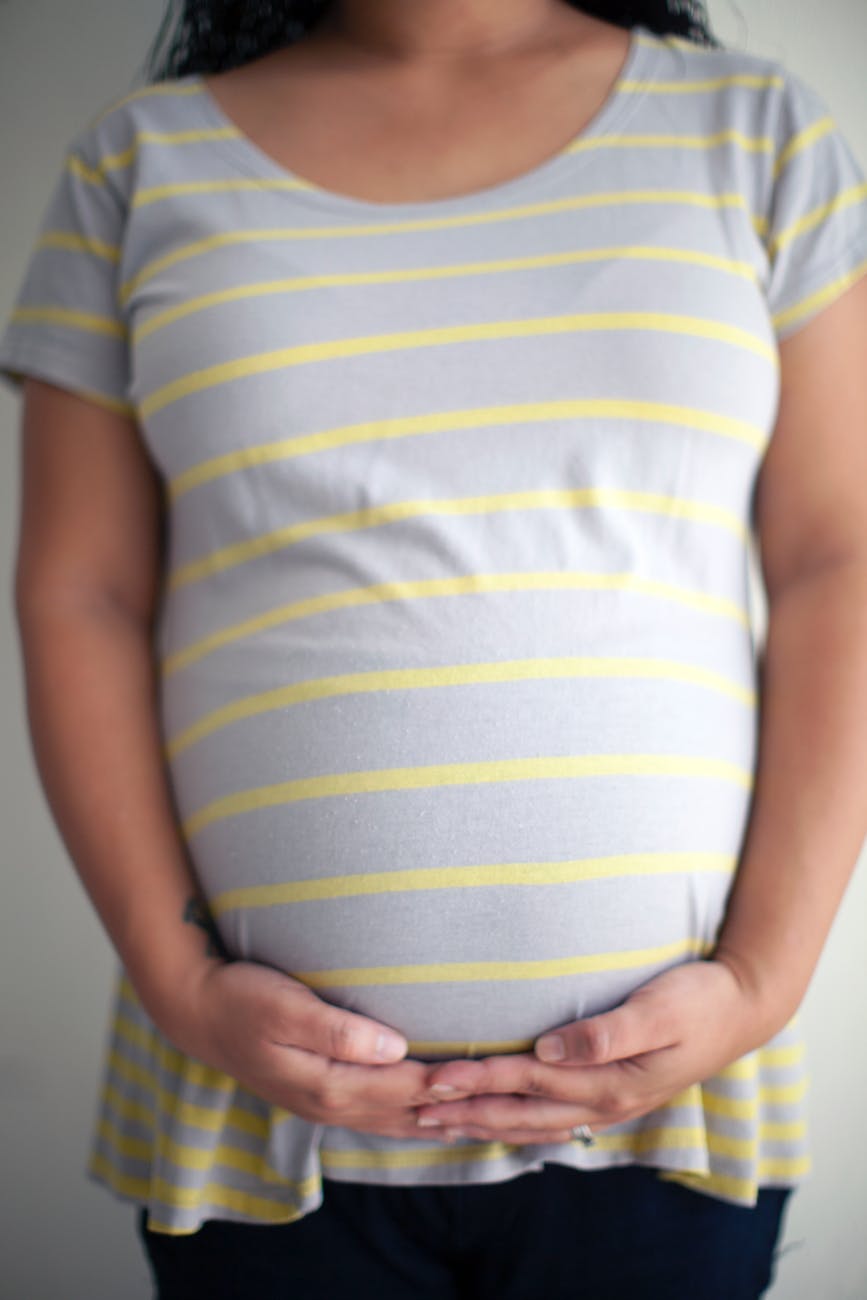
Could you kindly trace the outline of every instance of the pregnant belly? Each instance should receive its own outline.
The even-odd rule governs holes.
[[[614,1005],[660,970],[700,954],[717,932],[745,826],[750,796],[751,715],[724,699],[692,697],[693,709],[676,709],[672,682],[538,679],[322,697],[233,720],[175,749],[169,770],[190,856],[226,946],[234,956],[270,965],[302,979],[323,998],[391,1025],[408,1037],[411,1054],[423,1058],[523,1050],[544,1030]]]

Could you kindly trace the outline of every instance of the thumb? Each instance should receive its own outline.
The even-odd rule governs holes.
[[[665,1030],[657,1010],[649,1000],[633,998],[611,1011],[569,1023],[552,1033],[547,1033],[535,1041],[534,1048],[536,1057],[546,1063],[583,1064],[601,1065],[632,1057],[670,1045],[674,1040]]]
[[[394,1063],[404,1058],[409,1043],[399,1032],[364,1015],[343,1009],[325,1000],[294,976],[281,976],[282,982],[279,1012],[284,1045],[297,1046],[335,1060],[360,1064]]]

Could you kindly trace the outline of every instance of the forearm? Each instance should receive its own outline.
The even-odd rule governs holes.
[[[50,809],[78,874],[132,982],[152,1018],[165,1030],[171,1023],[172,1009],[208,966],[219,960],[216,932],[203,927],[201,897],[178,832],[165,773],[155,698],[155,668],[147,628],[141,620],[108,601],[85,608],[79,603],[45,600],[18,613],[26,681],[28,718],[34,753]]]
[[[769,1031],[786,1023],[802,1001],[867,833],[867,561],[827,567],[788,585],[769,602],[768,632],[762,671],[758,764],[750,820],[717,949],[718,955],[727,958],[767,1010]]]

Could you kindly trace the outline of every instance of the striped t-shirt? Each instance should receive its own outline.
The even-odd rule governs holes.
[[[518,177],[456,197],[378,204],[330,191],[286,170],[232,125],[197,75],[145,88],[114,103],[73,140],[0,346],[4,376],[35,375],[132,415],[166,490],[168,556],[156,638],[161,726],[180,832],[229,953],[291,972],[324,998],[395,1026],[423,1061],[526,1051],[541,1032],[614,1006],[660,971],[704,954],[714,942],[747,825],[757,752],[758,637],[750,608],[751,492],[776,419],[780,340],[804,324],[867,270],[867,184],[849,145],[815,90],[773,58],[656,35],[638,24],[617,84],[591,122],[563,149]],[[267,1103],[212,1067],[181,1053],[149,1019],[120,967],[88,1174],[124,1200],[148,1205],[151,1229],[183,1235],[211,1218],[271,1224],[299,1218],[322,1204],[322,1178],[403,1185],[498,1182],[551,1163],[587,1170],[638,1162],[723,1199],[752,1205],[760,1185],[793,1185],[807,1172],[804,1053],[797,1026],[648,1115],[601,1132],[595,1146],[397,1139],[316,1124]]]

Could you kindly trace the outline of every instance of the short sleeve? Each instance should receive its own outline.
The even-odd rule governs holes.
[[[776,334],[780,340],[798,329],[841,294],[867,270],[867,184],[862,167],[821,95],[798,75],[784,69],[769,213],[765,236],[770,265],[766,294]]]
[[[128,340],[125,320],[118,301],[118,280],[127,204],[112,175],[101,168],[99,137],[92,126],[79,133],[68,147],[63,166],[44,211],[16,299],[0,335],[0,379],[16,387],[25,375],[44,379],[120,412],[130,413]]]

